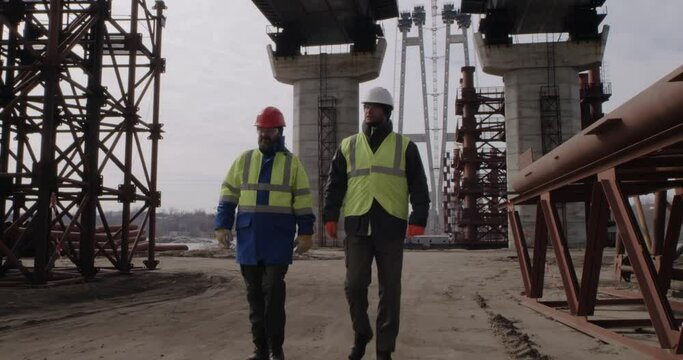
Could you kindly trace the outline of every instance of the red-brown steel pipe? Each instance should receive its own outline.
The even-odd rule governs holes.
[[[513,188],[522,195],[512,201],[518,203],[540,194],[577,181],[669,145],[683,141],[683,65],[676,69],[625,103],[521,171],[510,180]]]

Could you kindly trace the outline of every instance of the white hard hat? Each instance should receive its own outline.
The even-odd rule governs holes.
[[[363,104],[368,103],[375,103],[380,104],[387,105],[393,108],[393,99],[391,95],[388,90],[382,87],[374,87],[367,92],[362,102]]]

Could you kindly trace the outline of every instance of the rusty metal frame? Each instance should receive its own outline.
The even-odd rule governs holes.
[[[12,272],[18,270],[29,283],[40,284],[59,279],[64,272],[53,272],[58,256],[67,256],[81,276],[88,278],[96,275],[95,256],[104,255],[119,272],[130,272],[133,255],[147,236],[146,268],[155,269],[155,212],[160,203],[160,194],[157,190],[158,145],[162,132],[159,117],[160,78],[166,64],[160,54],[165,4],[157,0],[153,10],[146,0],[129,0],[128,15],[121,18],[112,16],[112,0],[53,0],[48,2],[28,1],[12,1],[0,3],[0,72],[2,96],[0,100],[0,186],[0,280],[12,278]],[[26,265],[20,260],[27,248],[33,248],[32,265]],[[107,213],[118,208],[120,202],[121,217],[117,220]],[[143,205],[132,208],[137,200]],[[140,106],[150,107],[142,112]]]
[[[603,158],[592,158],[585,164],[576,163],[571,172],[563,171],[562,165],[556,167],[554,162],[567,157],[568,153],[587,150],[571,147],[578,142],[570,140],[522,171],[516,183],[524,190],[509,201],[507,208],[512,235],[517,251],[525,293],[523,304],[583,332],[610,342],[618,342],[653,358],[669,358],[683,353],[683,331],[673,309],[683,310],[683,306],[670,300],[666,295],[672,280],[678,279],[682,272],[673,267],[683,219],[683,134],[680,116],[683,105],[683,66],[679,68],[620,108],[574,137],[602,136],[596,129],[614,127],[616,114],[630,114],[628,119],[619,119],[618,123],[628,127],[643,124],[660,127],[631,140],[626,148],[619,148],[617,152],[606,152]],[[566,201],[585,202],[587,206],[587,237],[580,283],[577,276],[555,205]],[[641,295],[628,295],[607,288],[599,299],[599,279],[604,249],[608,244],[608,221],[611,215],[617,226],[617,270],[620,275],[626,266],[635,276]],[[564,300],[550,301],[543,299],[543,279],[548,238],[552,244],[564,288]],[[655,214],[651,242],[646,242],[643,222],[639,223],[628,197],[655,193]],[[596,307],[642,303],[650,319],[602,319],[595,315]],[[516,207],[531,204],[537,207],[533,259],[529,255],[528,247]],[[653,326],[661,349],[614,332],[611,327]],[[669,106],[659,107],[654,111],[639,107],[649,102],[642,100],[658,96],[665,98]],[[667,215],[666,191],[675,191]],[[608,141],[619,141],[617,132],[604,139],[606,146],[612,146]],[[534,172],[542,172],[529,182],[522,178]],[[621,262],[628,258],[628,267]]]
[[[665,295],[670,284],[673,261],[655,263],[644,241],[633,212],[621,190],[614,171],[608,171],[600,174],[599,181],[594,183],[591,196],[588,237],[584,254],[583,271],[579,286],[570,253],[567,248],[560,225],[555,222],[557,215],[550,193],[543,193],[538,200],[538,206],[543,215],[537,216],[533,258],[529,257],[528,249],[519,218],[513,204],[509,204],[508,211],[527,299],[524,304],[577,329],[607,341],[616,341],[651,356],[667,358],[668,354],[652,351],[651,347],[610,331],[606,327],[653,326],[662,349],[668,349],[677,354],[681,354],[681,340],[680,321],[675,318],[670,301]],[[607,237],[607,220],[610,209],[615,218],[626,254],[631,261],[642,295],[638,298],[621,296],[617,299],[598,299],[599,274]],[[545,273],[545,254],[548,236],[551,239],[563,285],[566,300],[558,302],[539,301],[543,296],[543,277]],[[649,320],[620,319],[611,323],[603,319],[591,318],[597,305],[605,306],[629,303],[643,303],[650,316]],[[681,230],[681,214],[679,205],[674,210],[680,213],[670,213],[667,233],[673,236]],[[559,307],[567,307],[569,313],[555,309]],[[674,203],[680,203],[680,195],[676,195]],[[622,295],[617,292],[606,292],[613,296]],[[676,253],[674,248],[669,253]]]

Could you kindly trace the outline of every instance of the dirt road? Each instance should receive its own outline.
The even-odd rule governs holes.
[[[0,359],[243,359],[251,350],[244,286],[233,258],[161,257],[161,270],[151,272],[141,271],[129,276],[113,276],[94,282],[47,289],[0,288]],[[404,262],[401,330],[394,359],[581,359],[638,359],[642,356],[624,348],[603,343],[546,318],[520,305],[515,295],[522,289],[517,262],[512,251],[506,250],[468,252],[461,250],[445,251],[407,251]],[[294,261],[287,276],[287,330],[285,350],[288,359],[345,359],[353,337],[343,291],[344,263],[342,252],[317,250],[310,259]],[[377,301],[376,277],[371,288],[370,314],[374,318]],[[551,287],[561,283],[556,273],[546,278]],[[374,359],[374,341],[369,344],[369,359]]]

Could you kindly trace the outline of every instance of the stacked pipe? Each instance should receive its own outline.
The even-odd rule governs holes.
[[[106,228],[101,226],[96,228],[95,237],[95,256],[107,254],[111,254],[113,249],[119,249],[122,244],[123,235],[121,225],[113,225]],[[82,233],[78,231],[68,231],[54,227],[50,232],[53,246],[57,248],[56,250],[60,255],[64,255],[68,253],[76,254],[80,254],[80,244],[83,237]],[[143,229],[141,229],[136,225],[132,225],[128,227],[127,240],[132,252],[136,252],[141,253],[149,250],[150,242],[148,241]],[[25,228],[20,228],[4,241],[8,247],[14,247],[20,237],[25,236],[29,238],[33,238],[33,231]],[[155,244],[153,246],[154,251],[188,250],[187,245],[177,244]],[[33,244],[33,241],[28,242]]]

